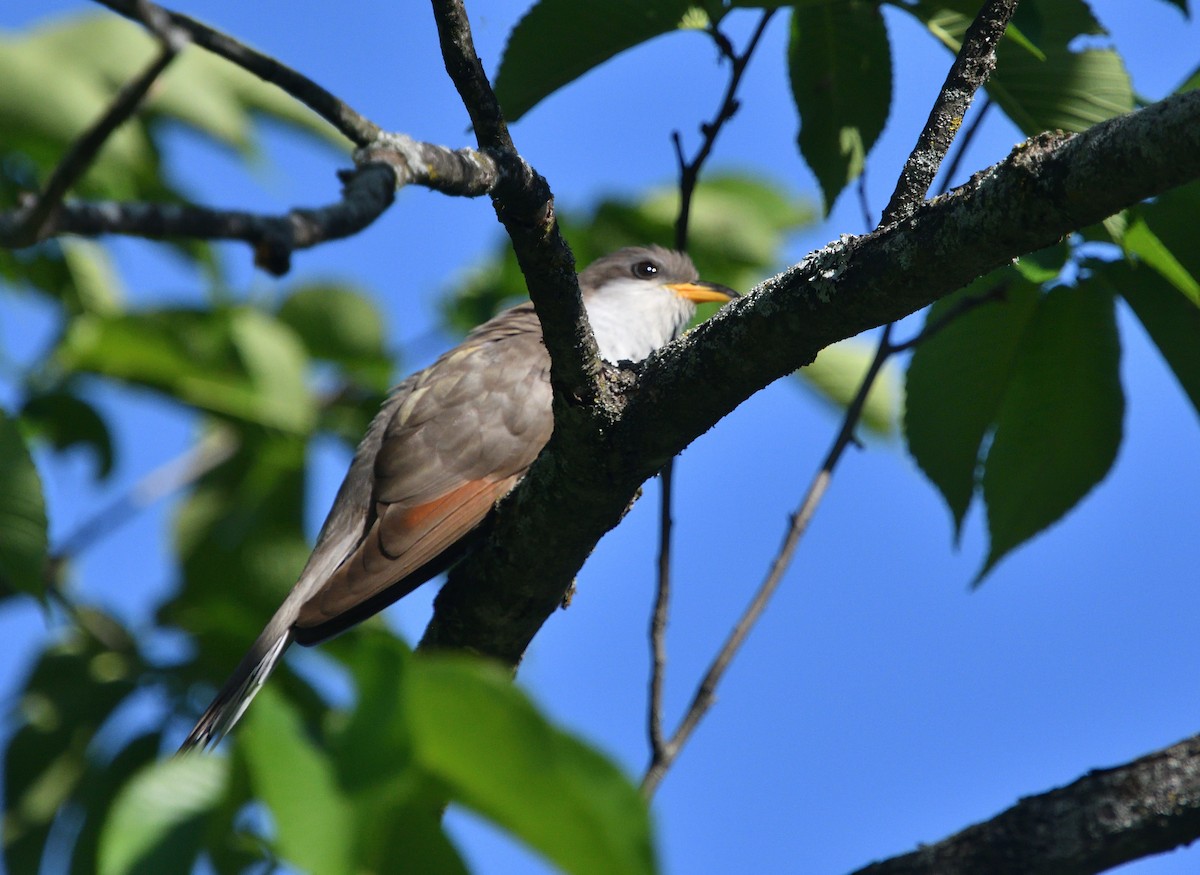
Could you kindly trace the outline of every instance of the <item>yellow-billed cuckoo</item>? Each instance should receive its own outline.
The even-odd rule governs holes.
[[[299,580],[184,742],[182,750],[213,745],[234,725],[292,640],[306,646],[317,643],[382,610],[461,558],[468,536],[526,472],[552,434],[550,361],[534,309],[528,302],[500,314],[473,331],[463,343],[395,387],[363,438]],[[653,246],[626,248],[596,260],[578,276],[585,306],[602,357],[610,362],[642,360],[681,333],[695,311],[695,301],[727,301],[736,294],[723,286],[701,282],[691,260],[681,253]]]

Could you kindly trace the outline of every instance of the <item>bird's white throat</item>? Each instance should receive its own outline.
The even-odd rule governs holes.
[[[609,281],[584,300],[590,324],[596,337],[601,357],[610,362],[639,361],[681,334],[695,312],[695,304],[663,286],[632,278]]]

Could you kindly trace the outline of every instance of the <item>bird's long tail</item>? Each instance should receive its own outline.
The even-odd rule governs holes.
[[[216,746],[240,718],[274,669],[292,640],[290,625],[284,625],[281,630],[276,622],[272,622],[262,633],[200,718],[179,749],[179,755],[197,749],[209,749]]]

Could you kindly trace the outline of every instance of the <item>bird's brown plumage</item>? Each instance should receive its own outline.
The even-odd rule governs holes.
[[[532,304],[524,304],[504,312],[473,331],[462,344],[396,386],[367,431],[296,585],[185,740],[182,750],[214,744],[236,722],[292,640],[314,644],[383,609],[456,561],[493,505],[516,485],[550,438],[553,427],[550,362]],[[697,281],[696,270],[686,255],[654,246],[623,249],[596,261],[579,276],[585,303],[601,354],[610,360],[643,358],[679,334],[694,311],[694,301],[729,299],[731,290]]]

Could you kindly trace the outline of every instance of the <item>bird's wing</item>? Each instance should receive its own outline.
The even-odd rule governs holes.
[[[306,595],[293,626],[299,643],[315,643],[380,610],[457,560],[463,540],[523,475],[547,441],[552,428],[549,364],[533,309],[525,306],[509,311],[478,329],[460,346],[399,386],[374,422],[355,459],[343,490],[318,541],[311,566],[326,543],[343,558]],[[350,485],[353,478],[365,479],[370,461],[370,501],[363,507],[364,484]],[[342,524],[335,524],[340,504],[351,508]],[[355,532],[352,547],[344,536],[347,529]]]

